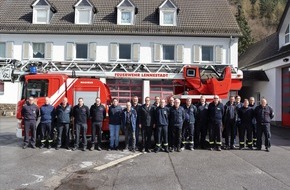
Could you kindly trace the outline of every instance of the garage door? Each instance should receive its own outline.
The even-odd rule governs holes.
[[[168,97],[173,95],[173,87],[172,80],[162,80],[156,81],[152,80],[154,81],[150,81],[150,96],[152,104],[154,101],[154,99],[155,96],[160,96],[162,98],[168,98]]]
[[[282,71],[283,75],[282,73],[282,125],[290,127],[290,67],[286,67],[288,68],[283,68]]]
[[[116,98],[118,99],[121,106],[125,106],[126,102],[131,100],[132,97],[135,96],[139,97],[139,102],[141,102],[142,96],[143,83],[142,80],[135,80],[123,79],[119,80],[113,79],[107,79],[107,82],[106,82],[110,89],[112,98]]]

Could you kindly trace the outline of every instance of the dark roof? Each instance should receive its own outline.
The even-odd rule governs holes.
[[[186,36],[216,36],[220,37],[237,36],[241,35],[239,27],[229,5],[227,0],[176,0],[174,1],[180,10],[178,14],[177,26],[159,26],[158,11],[158,6],[165,0],[131,0],[138,8],[138,14],[136,15],[135,26],[116,25],[117,18],[115,8],[122,0],[89,0],[99,10],[94,16],[93,25],[74,25],[74,11],[73,6],[77,0],[49,0],[49,2],[55,6],[58,11],[53,16],[50,24],[44,25],[36,24],[32,24],[32,9],[30,6],[33,0],[0,0],[0,33],[54,33],[77,34],[116,34],[147,35],[163,35]]]

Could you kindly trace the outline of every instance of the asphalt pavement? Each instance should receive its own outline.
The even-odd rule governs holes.
[[[21,149],[22,139],[16,139],[15,134],[16,120],[12,118],[6,118],[0,117],[0,159],[1,163],[0,172],[0,189],[55,189],[62,190],[71,189],[75,190],[98,189],[156,189],[160,190],[181,189],[261,189],[265,190],[270,189],[286,189],[290,190],[290,129],[272,127],[272,147],[270,152],[263,151],[237,150],[224,150],[220,152],[215,151],[199,150],[168,153],[135,153],[119,151],[88,151],[84,152],[80,151],[71,151],[63,149],[58,150],[50,149]]]

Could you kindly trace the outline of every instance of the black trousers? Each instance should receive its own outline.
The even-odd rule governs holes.
[[[41,144],[44,145],[46,141],[49,143],[51,143],[53,140],[52,125],[51,123],[42,123],[40,124],[41,130],[40,136],[41,140]]]
[[[102,122],[93,122],[92,125],[92,133],[91,140],[92,146],[96,145],[96,143],[99,148],[101,146],[102,134],[101,135],[102,131]],[[97,134],[97,143],[95,142],[96,136]]]
[[[138,147],[139,145],[139,139],[140,131],[139,124],[136,124],[135,133],[135,139],[136,143],[135,141],[135,147]]]
[[[65,147],[69,147],[70,136],[69,129],[69,125],[71,124],[67,123],[58,123],[57,126],[57,147],[60,147],[62,144],[62,137],[66,138],[64,140],[65,144],[64,145]]]
[[[270,137],[271,139],[270,124],[271,123],[268,123],[264,124],[257,124],[257,148],[261,148],[262,146],[262,137],[263,133],[265,137],[265,146],[266,148],[270,148],[271,146]]]
[[[241,123],[240,127],[239,128],[239,139],[240,147],[245,147],[245,134],[248,134],[246,135],[247,137],[247,142],[246,140],[248,147],[252,147],[253,142],[252,135],[252,124],[250,123]]]
[[[182,129],[182,142],[184,145],[184,147],[187,143],[189,147],[189,148],[193,148],[194,144],[194,127],[195,127],[193,123],[192,124],[190,123],[185,122]]]
[[[135,149],[136,147],[136,141],[135,130],[134,132],[131,124],[126,124],[124,131],[125,131],[125,144],[126,150],[129,146],[133,148],[131,149]]]
[[[168,129],[168,144],[170,148],[171,146],[171,148],[175,146],[174,143],[175,145],[174,138],[174,133],[173,135],[174,131],[173,128],[174,130],[174,126],[170,126],[169,124]]]
[[[158,139],[157,137],[156,147],[159,148],[161,147],[161,144],[163,140],[163,145],[166,146],[168,146],[168,126],[157,126],[157,135]]]
[[[181,147],[182,137],[182,128],[180,127],[174,127],[173,130],[173,136],[174,146],[179,149]]]
[[[86,136],[87,130],[87,123],[75,123],[76,136],[75,143],[75,148],[78,148],[79,146],[80,133],[82,136],[82,143],[84,148],[88,147],[87,146],[87,140]]]
[[[235,121],[233,120],[228,120],[230,121],[226,121],[225,124],[225,145],[227,146],[234,145],[234,143],[236,135],[236,126],[237,126]]]
[[[209,143],[212,148],[214,147],[214,144],[218,147],[222,146],[221,145],[222,129],[222,121],[217,121],[213,123],[210,123],[210,134],[209,132],[210,137],[210,141]]]
[[[142,149],[146,148],[145,149],[147,150],[151,148],[151,144],[152,130],[152,126],[142,126],[141,130],[142,138]]]
[[[36,120],[24,120],[24,130],[25,134],[24,139],[24,145],[28,145],[29,143],[29,133],[31,130],[31,137],[30,142],[32,146],[35,146],[36,138]]]
[[[253,140],[253,143],[256,144],[257,140],[257,125],[256,124],[252,124]]]
[[[208,129],[208,125],[207,122],[200,122],[195,125],[194,132],[194,143],[195,147],[199,147],[200,146],[201,148],[205,148],[206,142],[206,137]]]

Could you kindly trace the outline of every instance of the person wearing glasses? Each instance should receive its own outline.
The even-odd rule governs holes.
[[[209,141],[210,146],[209,150],[213,151],[215,146],[217,151],[221,151],[222,137],[222,122],[224,111],[224,107],[222,103],[221,103],[218,95],[214,95],[214,100],[210,103],[208,108],[209,118],[209,125],[210,131],[209,129],[210,137],[210,143]]]

